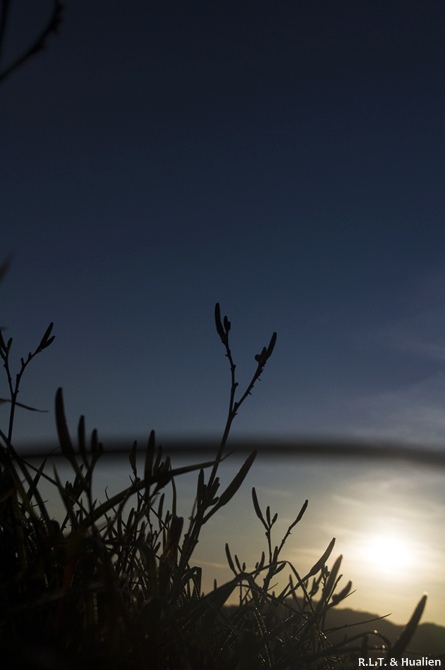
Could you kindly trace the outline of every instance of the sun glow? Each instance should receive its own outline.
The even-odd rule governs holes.
[[[409,541],[400,536],[387,534],[389,535],[378,535],[370,536],[365,542],[363,548],[363,557],[367,563],[380,573],[384,573],[403,576],[414,564],[414,560],[413,549]]]

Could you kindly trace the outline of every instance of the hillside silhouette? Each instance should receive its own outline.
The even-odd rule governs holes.
[[[344,628],[336,634],[334,633],[328,637],[333,641],[339,641],[344,638],[345,634],[349,636],[370,631],[376,630],[394,643],[403,631],[404,625],[393,624],[388,618],[376,620],[379,615],[350,609],[332,608],[327,612],[325,629],[336,628]],[[418,626],[409,645],[409,651],[422,655],[445,657],[445,628],[432,623],[423,623]],[[373,641],[370,635],[370,644]]]
[[[333,608],[327,610],[323,629],[331,644],[341,643],[346,638],[351,638],[361,635],[368,634],[369,647],[383,643],[382,637],[375,636],[371,633],[376,631],[390,642],[395,643],[406,626],[395,624],[386,618],[380,618],[377,614],[346,608]],[[405,652],[412,657],[420,656],[439,657],[445,661],[445,627],[428,622],[419,624]],[[229,613],[236,611],[236,605],[231,605],[226,608]],[[304,605],[303,600],[300,605]]]

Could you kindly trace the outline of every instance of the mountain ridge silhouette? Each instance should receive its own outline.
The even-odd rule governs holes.
[[[379,615],[350,608],[334,608],[329,609],[326,615],[325,630],[339,627],[339,630],[329,635],[330,640],[338,640],[350,635],[376,630],[394,643],[398,638],[404,629],[406,624],[395,624],[388,618],[379,618]],[[419,624],[408,646],[408,651],[427,656],[445,656],[445,627],[429,622]],[[344,626],[349,626],[345,630]]]

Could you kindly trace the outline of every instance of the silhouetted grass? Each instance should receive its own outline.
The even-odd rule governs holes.
[[[357,667],[357,657],[384,656],[388,661],[404,654],[424,609],[426,597],[422,598],[397,643],[391,644],[376,632],[355,635],[348,628],[339,642],[338,630],[328,630],[325,616],[351,593],[352,582],[343,583],[340,572],[342,556],[333,559],[334,538],[308,573],[301,575],[294,565],[281,557],[289,535],[302,520],[309,501],[304,502],[279,543],[272,538],[278,515],[262,505],[254,487],[252,491],[253,511],[265,530],[266,548],[252,570],[247,568],[226,542],[226,556],[233,578],[205,594],[202,589],[202,570],[193,563],[194,551],[208,521],[235,496],[255,460],[256,452],[250,452],[229,485],[221,491],[219,469],[228,454],[227,445],[233,420],[254,387],[274,350],[276,334],[255,358],[256,368],[244,392],[239,394],[229,337],[231,325],[215,306],[215,326],[228,358],[231,378],[228,412],[223,435],[210,460],[175,469],[156,442],[153,430],[145,446],[143,468],[138,468],[140,450],[135,442],[129,451],[130,485],[113,496],[96,499],[92,485],[95,467],[105,453],[95,430],[87,440],[83,416],[79,419],[75,441],[67,427],[62,390],[56,392],[55,411],[59,450],[73,476],[63,483],[54,464],[51,472],[47,457],[40,464],[17,453],[13,443],[14,413],[22,375],[33,358],[47,348],[53,340],[51,323],[34,352],[22,359],[18,374],[11,373],[9,357],[13,340],[4,341],[0,331],[0,353],[8,380],[10,413],[7,431],[1,431],[0,466],[0,626],[2,667],[33,668],[86,668],[171,670],[326,669]],[[197,471],[196,499],[186,524],[177,513],[176,481],[183,473]],[[64,512],[58,520],[51,517],[41,492],[44,481],[62,500]],[[287,571],[287,585],[277,593],[276,577]],[[226,605],[236,595],[237,606]],[[166,489],[172,494],[167,506]]]

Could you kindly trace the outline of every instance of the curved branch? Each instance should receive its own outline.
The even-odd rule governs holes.
[[[57,34],[63,18],[64,4],[59,0],[54,0],[54,5],[52,13],[46,25],[32,43],[29,48],[20,55],[9,65],[0,71],[0,83],[2,82],[31,58],[46,47],[47,40],[51,33]],[[10,5],[10,0],[3,0],[2,5],[0,19],[0,60],[5,40],[6,27],[8,20]]]

